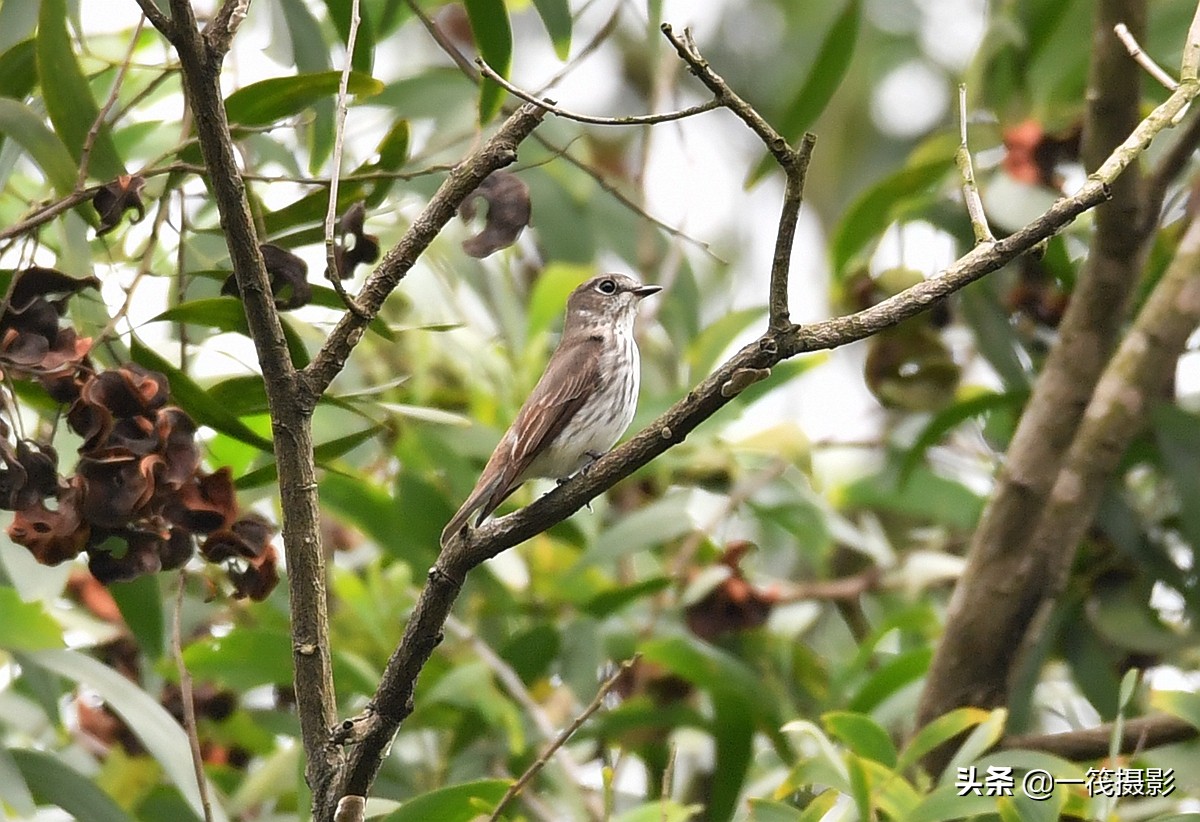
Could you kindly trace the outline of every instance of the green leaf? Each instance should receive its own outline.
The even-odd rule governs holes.
[[[371,14],[365,4],[360,4],[360,21],[356,32],[354,52],[351,61],[352,69],[369,75],[372,70],[372,66],[375,46],[375,37]],[[352,4],[351,0],[325,0],[325,4],[338,35],[340,41],[343,46],[348,42]]]
[[[937,718],[922,728],[907,743],[896,762],[895,771],[904,772],[913,766],[930,751],[987,719],[990,712],[978,708],[964,707],[949,712]]]
[[[637,600],[665,590],[673,583],[670,577],[657,576],[633,584],[619,585],[591,596],[586,601],[579,603],[579,608],[586,613],[598,619],[611,615]]]
[[[0,55],[0,96],[22,100],[33,90],[37,83],[37,72],[35,42],[32,38],[18,43]]]
[[[534,4],[550,37],[556,53],[559,59],[565,61],[569,55],[572,32],[572,20],[568,0],[533,0]]]
[[[671,494],[617,520],[615,524],[603,531],[580,558],[576,567],[577,571],[601,562],[610,561],[652,547],[690,532],[695,526],[687,512],[690,496],[686,491]]]
[[[211,397],[208,393],[183,372],[133,337],[131,347],[131,356],[136,362],[144,367],[163,373],[168,378],[171,396],[196,422],[210,427],[241,441],[269,452],[273,451],[273,443],[255,432]]]
[[[612,822],[685,822],[700,818],[701,813],[705,810],[704,806],[699,804],[683,805],[673,800],[665,800],[660,799],[644,803],[623,812],[612,818]]]
[[[0,808],[7,806],[16,812],[19,817],[28,818],[33,818],[37,812],[36,803],[14,757],[7,747],[0,747]]]
[[[192,300],[172,307],[152,318],[149,322],[184,322],[250,337],[244,307],[239,299],[229,296]],[[293,364],[299,369],[308,365],[310,359],[304,343],[286,317],[281,317],[281,325]]]
[[[991,749],[1004,733],[1008,715],[1006,708],[998,708],[992,710],[987,718],[971,731],[956,752],[941,777],[943,782],[950,781],[958,767],[969,764]]]
[[[265,125],[297,114],[316,102],[338,92],[341,75],[337,70],[266,79],[241,88],[231,94],[225,101],[228,120],[232,124],[247,126]],[[360,72],[352,72],[348,79],[347,92],[358,97],[373,96],[383,90],[384,86],[380,81]]]
[[[317,466],[324,466],[334,460],[374,437],[384,430],[383,426],[371,426],[360,431],[318,444],[313,449]],[[235,480],[235,487],[244,490],[268,484],[274,481],[278,475],[276,462],[271,462],[243,475]]]
[[[28,651],[63,647],[62,627],[44,610],[40,603],[22,601],[14,588],[0,585],[0,625],[4,626],[0,634],[0,648],[10,651]]]
[[[23,658],[44,669],[96,690],[100,695],[137,736],[151,756],[155,758],[198,816],[204,818],[203,809],[193,767],[188,739],[182,728],[160,704],[144,690],[131,684],[128,679],[97,660],[73,650],[50,650],[34,652]],[[226,816],[219,803],[213,803],[211,807],[215,819],[225,822]],[[214,789],[210,787],[209,794],[213,795]],[[86,815],[80,818],[93,819]]]
[[[900,481],[902,484],[922,460],[929,448],[937,444],[945,435],[965,421],[999,408],[1019,409],[1028,397],[1028,392],[1021,392],[996,393],[988,392],[975,397],[959,401],[935,414],[920,432],[912,444],[904,453],[900,468]]]
[[[410,144],[410,127],[408,119],[399,119],[394,123],[377,148],[378,159],[375,166],[381,170],[394,171],[402,167],[407,160]]]
[[[779,802],[757,798],[749,798],[750,813],[747,822],[803,822],[804,816],[801,811],[789,805]]]
[[[37,67],[47,112],[56,131],[75,159],[79,161],[88,134],[98,116],[99,111],[88,84],[77,62],[68,30],[66,0],[41,0],[37,44]],[[90,152],[89,176],[104,180],[111,180],[126,172],[117,152],[107,125],[103,125],[97,133]]]
[[[899,654],[875,670],[850,701],[849,706],[851,710],[862,713],[868,713],[904,687],[924,676],[932,659],[932,647],[919,647]]]
[[[938,788],[928,795],[907,819],[907,822],[946,822],[971,818],[995,810],[996,798],[968,793],[964,796],[959,796],[957,788],[952,784]]]
[[[1180,500],[1179,520],[1183,532],[1191,544],[1200,546],[1200,433],[1200,417],[1169,403],[1159,403],[1150,411],[1153,430],[1163,461]]]
[[[1159,710],[1177,717],[1200,729],[1200,695],[1193,692],[1179,691],[1153,690],[1150,695],[1149,702],[1151,706]]]
[[[925,198],[954,166],[953,147],[947,144],[946,154],[907,167],[878,182],[858,197],[841,218],[831,242],[831,257],[835,276],[840,280],[848,273],[847,269],[858,253],[879,236],[895,218],[905,203],[918,198]]]
[[[854,753],[893,768],[897,761],[897,752],[894,744],[886,731],[867,715],[845,711],[834,711],[821,715],[822,723],[829,734],[843,741]]]
[[[425,793],[406,802],[397,810],[383,818],[383,822],[427,822],[432,819],[441,822],[470,822],[478,817],[484,816],[497,805],[511,784],[511,780],[499,779],[487,779],[452,786]]]
[[[963,530],[971,530],[977,522],[983,506],[983,500],[963,485],[935,474],[924,466],[917,466],[902,484],[887,472],[880,473],[855,481],[844,489],[842,502],[848,508],[881,509],[916,519],[940,523]]]
[[[221,637],[211,637],[189,644],[184,651],[184,660],[191,675],[198,680],[217,682],[241,692],[263,685],[286,685],[291,683],[294,675],[291,640],[286,631],[267,628],[238,627]]]
[[[116,802],[90,779],[51,754],[27,749],[12,749],[11,756],[38,804],[54,805],[70,814],[73,818],[93,822],[136,822]],[[28,818],[35,816],[31,811]]]
[[[431,560],[438,543],[441,528],[453,513],[440,495],[426,496],[417,490],[394,497],[383,488],[363,480],[329,472],[320,482],[320,496],[323,506],[345,518],[390,554],[409,563],[416,574],[424,574],[427,561]]]
[[[122,616],[137,640],[143,652],[151,659],[158,659],[165,649],[164,599],[157,574],[146,574],[131,581],[110,583],[107,587],[116,602]]]
[[[834,21],[824,39],[809,71],[808,76],[781,119],[780,132],[790,141],[794,141],[810,128],[828,104],[846,74],[853,56],[861,20],[861,0],[848,0],[843,10]],[[761,161],[752,174],[749,183],[757,182],[774,165],[769,155]]]
[[[0,134],[10,137],[23,147],[31,159],[41,169],[59,196],[66,196],[73,191],[78,170],[67,149],[57,135],[44,125],[41,119],[27,106],[15,100],[0,97]]]
[[[690,368],[691,381],[695,382],[710,374],[719,361],[720,356],[745,329],[766,315],[766,309],[759,307],[728,312],[705,328],[693,339],[688,347],[687,357]]]
[[[507,77],[511,66],[512,36],[507,10],[503,0],[463,0],[480,55],[499,75]],[[483,124],[491,120],[500,109],[505,93],[503,89],[493,81],[485,79],[480,87],[479,106],[479,122]]]

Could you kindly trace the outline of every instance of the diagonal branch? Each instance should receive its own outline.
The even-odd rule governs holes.
[[[585,474],[574,477],[526,507],[474,530],[464,530],[444,545],[406,625],[403,638],[389,660],[375,694],[364,712],[335,728],[327,743],[332,750],[346,749],[346,764],[314,799],[319,819],[345,796],[365,796],[400,725],[413,710],[413,695],[417,676],[442,639],[442,630],[466,575],[480,563],[558,523],[674,445],[779,362],[802,353],[837,347],[860,340],[917,314],[970,283],[998,269],[1056,233],[1080,214],[1108,199],[1111,184],[1200,91],[1198,83],[1184,81],[1179,90],[1134,129],[1075,195],[1059,200],[1040,217],[1002,240],[977,246],[941,274],[861,312],[802,327],[788,323],[772,324],[758,340],[742,349],[643,431],[593,463]],[[689,40],[672,39],[684,60],[768,144],[777,159],[800,168],[796,181],[803,183],[802,159],[749,105],[732,95]],[[783,213],[798,212],[801,191],[788,190]],[[786,292],[787,256],[775,260]],[[337,363],[326,363],[313,371],[323,374],[337,373]],[[783,218],[778,232],[782,235],[795,228]],[[790,247],[790,238],[780,237],[776,245]],[[778,281],[772,277],[772,297]]]

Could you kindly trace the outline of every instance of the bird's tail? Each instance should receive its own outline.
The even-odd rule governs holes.
[[[449,522],[442,532],[440,542],[444,546],[466,526],[472,514],[479,510],[480,512],[476,525],[496,508],[511,492],[497,495],[498,488],[504,478],[498,475],[487,482],[478,484]]]

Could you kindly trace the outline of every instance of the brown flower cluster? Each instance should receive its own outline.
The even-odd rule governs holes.
[[[130,362],[114,370],[96,371],[87,356],[91,340],[75,338],[74,330],[57,328],[67,297],[95,281],[79,281],[55,271],[35,268],[22,271],[13,288],[9,307],[0,318],[0,366],[10,378],[36,378],[59,403],[69,403],[66,425],[82,438],[75,475],[59,476],[57,455],[52,448],[20,437],[10,444],[10,427],[0,419],[0,507],[16,512],[7,534],[44,564],[58,564],[86,552],[92,574],[104,584],[183,566],[192,556],[199,537],[201,555],[213,563],[228,563],[236,596],[263,599],[278,582],[276,549],[269,543],[275,529],[261,517],[239,511],[229,469],[203,473],[195,440],[196,424],[184,410],[168,404],[169,386],[165,376]]]

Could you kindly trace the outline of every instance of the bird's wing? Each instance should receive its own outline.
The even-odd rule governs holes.
[[[522,476],[545,446],[558,435],[583,405],[598,380],[600,339],[587,337],[556,348],[542,376],[490,458],[475,488],[443,532],[443,542],[459,531],[477,509],[479,522],[498,507],[524,481]]]

